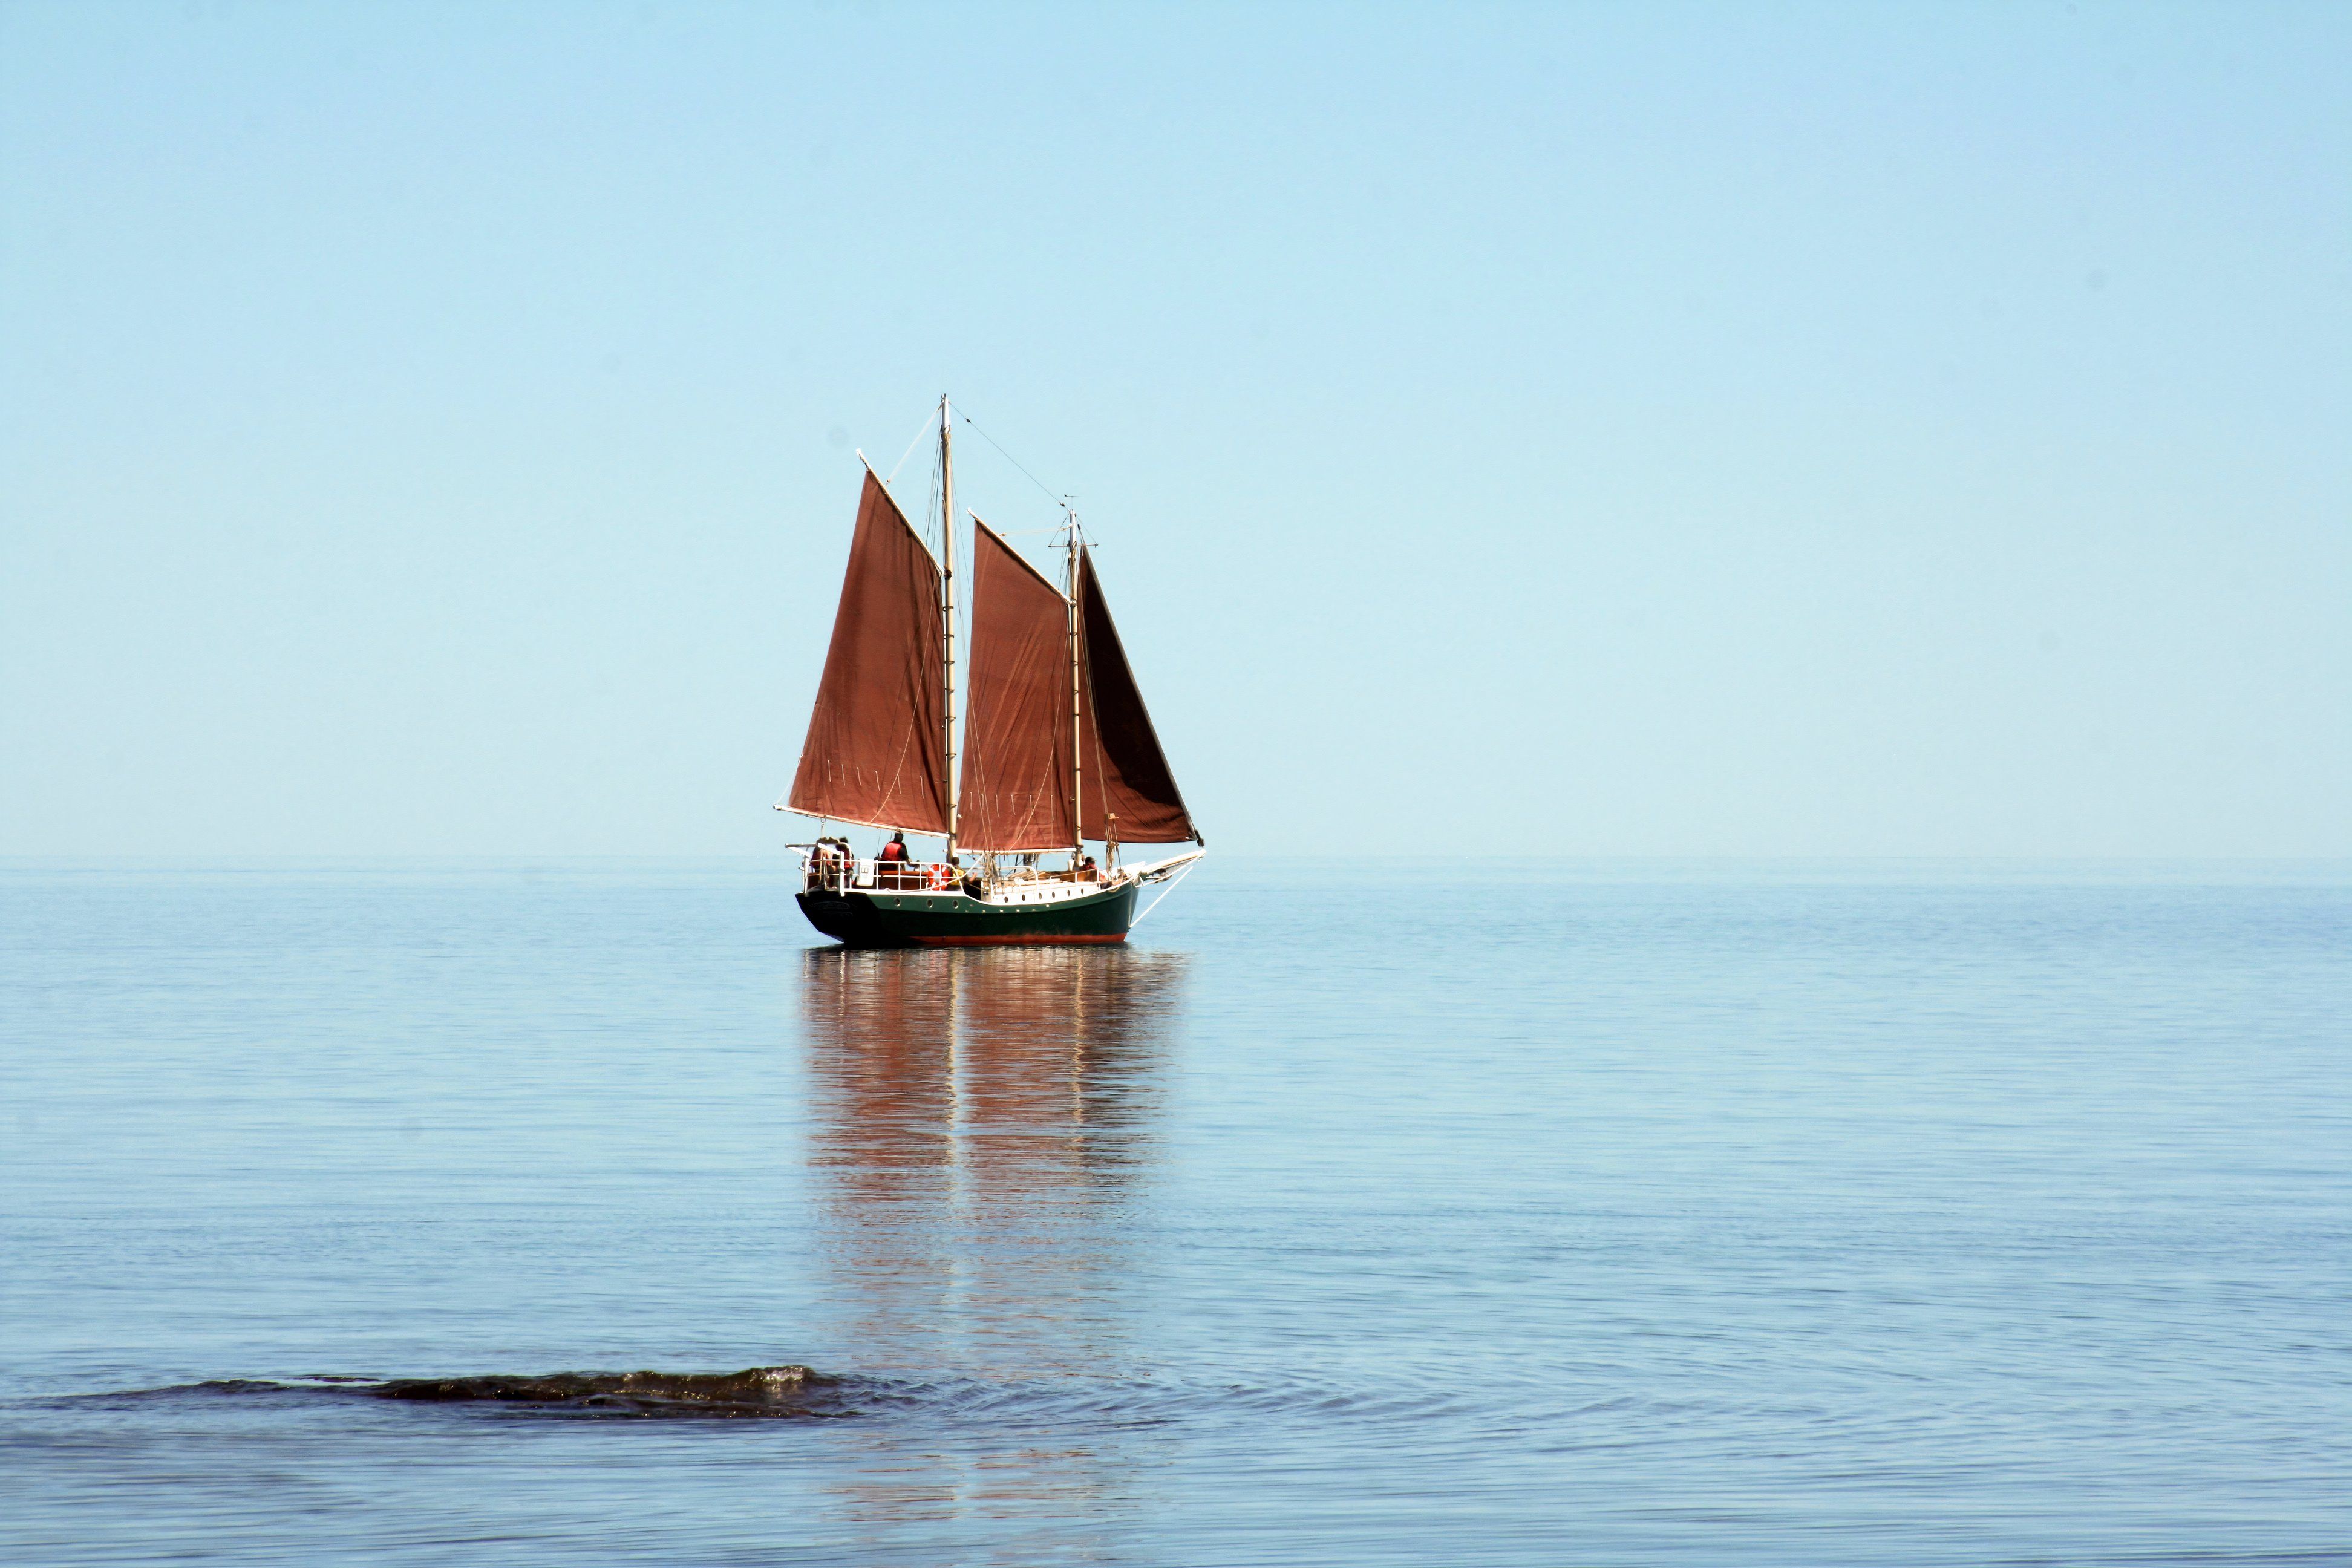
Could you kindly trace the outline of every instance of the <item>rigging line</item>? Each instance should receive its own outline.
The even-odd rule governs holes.
[[[1190,872],[1198,862],[1197,858],[1179,868],[1169,879],[1169,885],[1157,898],[1129,922],[1130,930],[1155,910]]]
[[[968,414],[963,414],[963,421],[985,440],[1052,500],[1058,505],[1066,505],[1066,494],[1056,494],[982,428],[976,424]]]
[[[930,416],[927,416],[925,421],[919,428],[885,479],[886,488],[894,481],[900,468],[931,426]]]

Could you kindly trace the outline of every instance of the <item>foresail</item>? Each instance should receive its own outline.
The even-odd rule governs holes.
[[[941,587],[940,566],[875,475],[868,471],[820,688],[788,803],[796,813],[931,835],[947,831]]]
[[[1139,689],[1129,666],[1088,552],[1081,547],[1077,575],[1077,595],[1084,647],[1085,681],[1082,693],[1081,818],[1086,838],[1129,843],[1173,843],[1199,837],[1174,781]]]
[[[1073,844],[1071,733],[1074,724],[1067,600],[996,533],[975,519],[968,686],[961,762],[958,847],[982,852],[1066,848]]]

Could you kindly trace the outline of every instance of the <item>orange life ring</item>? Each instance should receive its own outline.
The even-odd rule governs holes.
[[[952,868],[944,863],[932,863],[929,868],[929,881],[931,890],[948,890],[953,884]]]

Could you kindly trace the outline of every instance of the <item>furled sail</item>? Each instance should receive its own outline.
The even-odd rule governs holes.
[[[993,531],[975,518],[969,678],[961,750],[958,822],[958,847],[982,851],[1019,851],[1068,847],[1073,842],[1071,736],[1074,720],[1067,599]]]
[[[948,829],[941,574],[938,563],[875,475],[868,471],[823,678],[788,803],[793,811],[835,821],[942,835]]]
[[[1076,588],[1084,649],[1085,679],[1082,693],[1081,819],[1086,838],[1129,843],[1168,843],[1199,839],[1130,670],[1088,553],[1080,547]]]

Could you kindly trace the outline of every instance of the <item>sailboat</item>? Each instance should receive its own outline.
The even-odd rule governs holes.
[[[1064,581],[1058,587],[975,514],[971,514],[971,605],[964,721],[958,729],[957,561],[952,461],[953,412],[944,397],[939,410],[940,551],[935,553],[869,463],[824,672],[791,791],[776,808],[819,819],[818,837],[787,847],[801,858],[800,907],[816,930],[852,947],[1120,943],[1137,921],[1143,889],[1177,880],[1205,853],[1205,841],[1183,802],[1131,671],[1076,513],[1067,514]],[[895,842],[872,857],[859,857],[835,825],[892,831]],[[1194,847],[1158,861],[1121,865],[1124,846],[1188,844]],[[902,843],[906,834],[941,838],[941,858],[919,861]]]

